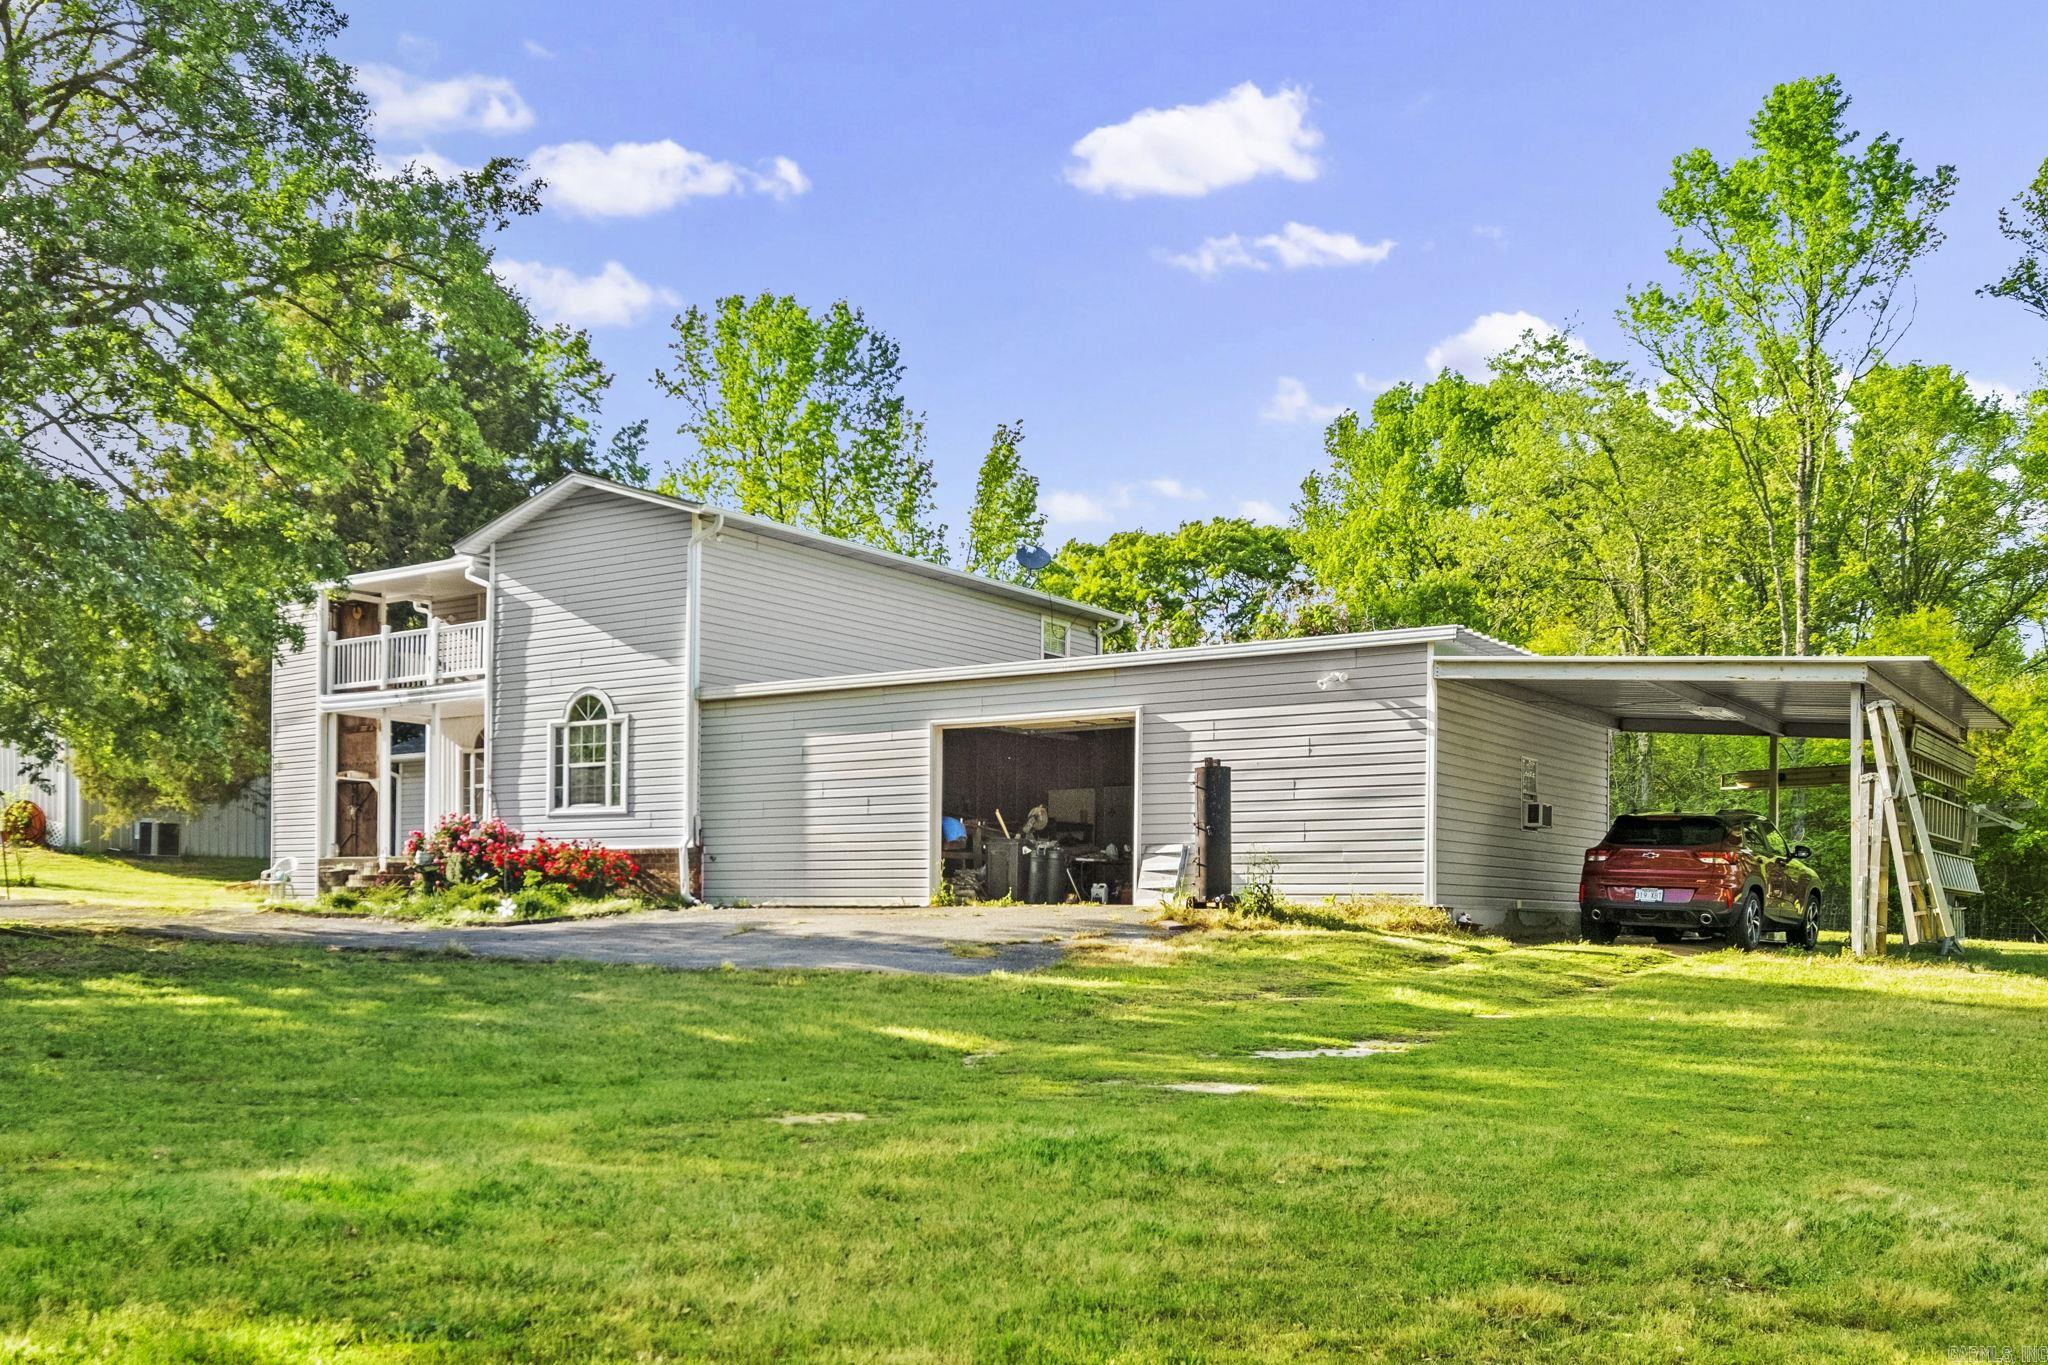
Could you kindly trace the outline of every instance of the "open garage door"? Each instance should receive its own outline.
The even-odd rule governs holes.
[[[1136,716],[1125,714],[938,726],[937,810],[939,819],[940,877],[962,899],[1054,903],[1088,900],[1128,903],[1132,895],[1133,846],[1136,835]]]

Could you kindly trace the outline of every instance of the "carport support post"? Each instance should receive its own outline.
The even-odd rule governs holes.
[[[1860,957],[1868,950],[1872,917],[1866,867],[1867,819],[1868,813],[1863,783],[1864,714],[1864,687],[1859,683],[1850,686],[1849,746],[1850,838],[1850,928],[1852,953]]]
[[[1775,829],[1780,823],[1780,738],[1773,734],[1768,741],[1769,778],[1768,783],[1768,819]]]

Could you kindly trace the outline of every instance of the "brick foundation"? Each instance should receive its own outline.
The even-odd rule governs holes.
[[[680,894],[682,888],[680,855],[677,849],[672,847],[645,849],[631,848],[622,850],[639,864],[641,871],[632,888],[636,892],[648,896],[671,897]]]

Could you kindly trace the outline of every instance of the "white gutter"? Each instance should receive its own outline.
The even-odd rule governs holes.
[[[687,555],[684,632],[684,703],[685,707],[686,781],[683,835],[679,851],[679,885],[686,898],[695,897],[701,887],[702,865],[700,778],[701,733],[699,696],[701,687],[702,546],[703,530],[701,514],[692,510]],[[697,878],[692,877],[693,859],[699,868]],[[722,532],[724,518],[722,512],[717,517]]]
[[[496,548],[493,544],[487,551],[488,562],[486,588],[487,643],[484,664],[483,785],[483,810],[479,813],[480,819],[495,816],[494,761],[497,745],[495,730],[496,660],[499,644],[499,601],[496,562]]]

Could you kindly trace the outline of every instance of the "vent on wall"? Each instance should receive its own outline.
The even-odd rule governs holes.
[[[182,829],[179,823],[165,821],[143,820],[135,824],[135,852],[138,857],[176,857],[180,855]]]

